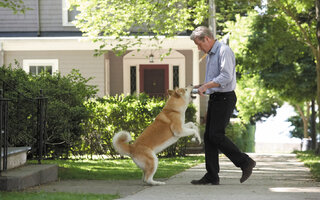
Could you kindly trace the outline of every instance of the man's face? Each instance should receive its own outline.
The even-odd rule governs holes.
[[[208,53],[212,47],[214,43],[214,40],[208,37],[205,37],[203,41],[202,41],[198,39],[194,39],[194,43],[199,47],[197,48],[205,53]]]

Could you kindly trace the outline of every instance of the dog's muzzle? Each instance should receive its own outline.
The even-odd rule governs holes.
[[[197,97],[192,94],[198,94],[198,89],[197,88],[193,88],[191,92],[191,98],[194,99]]]

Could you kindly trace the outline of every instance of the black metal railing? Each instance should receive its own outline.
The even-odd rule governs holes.
[[[46,130],[47,106],[48,98],[47,98],[43,96],[43,92],[44,91],[40,90],[40,96],[35,99],[37,103],[37,126],[38,146],[38,163],[41,164],[41,160],[43,159],[43,155],[46,155],[46,141],[45,143],[46,137]]]
[[[3,98],[3,91],[4,90],[0,89],[0,174],[1,176],[1,172],[7,170],[8,150],[8,103],[10,100],[6,98]],[[1,164],[2,162],[2,166]]]
[[[8,102],[10,101],[13,103],[18,103],[23,99],[31,103],[32,105],[30,112],[32,122],[34,128],[32,129],[35,134],[34,135],[38,138],[34,138],[36,141],[36,143],[29,144],[32,146],[37,147],[36,155],[38,159],[38,163],[40,164],[46,154],[46,140],[47,134],[46,130],[47,124],[46,126],[47,120],[47,106],[48,98],[43,96],[43,92],[44,91],[40,90],[40,95],[35,98],[29,98],[23,93],[16,91],[18,98],[14,101],[10,99],[4,97],[2,88],[0,91],[0,156],[0,163],[2,163],[0,170],[0,176],[2,171],[6,171],[8,163],[8,146],[10,146],[9,141],[13,135],[9,135],[8,129],[9,113],[10,107],[9,109]],[[24,97],[21,100],[21,96]]]

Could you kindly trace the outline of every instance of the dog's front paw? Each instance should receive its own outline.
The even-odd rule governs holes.
[[[196,140],[200,145],[201,143],[202,142],[200,137],[196,136],[194,136],[191,140],[191,142],[196,143]]]
[[[199,128],[196,124],[192,122],[189,122],[185,124],[186,127],[195,131],[198,133],[199,132]]]
[[[194,135],[198,141],[199,145],[200,144],[202,143],[201,138],[199,133],[198,126]]]
[[[202,143],[200,135],[198,133],[197,137],[198,143],[201,144]]]
[[[194,122],[189,122],[185,124],[185,126],[186,128],[197,129],[197,127]]]

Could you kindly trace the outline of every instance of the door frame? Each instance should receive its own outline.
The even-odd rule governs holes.
[[[165,88],[164,95],[166,95],[166,92],[169,88],[169,65],[167,64],[140,64],[139,67],[140,83],[140,93],[144,92],[144,70],[147,69],[164,69],[164,86]]]
[[[164,49],[162,50],[152,51],[152,53],[154,56],[154,63],[150,63],[146,56],[151,54],[151,50],[143,50],[139,51],[135,50],[130,52],[123,57],[123,75],[122,79],[123,83],[122,88],[123,86],[123,93],[128,96],[131,92],[130,87],[130,67],[135,65],[136,69],[136,91],[138,95],[140,92],[140,74],[139,72],[140,64],[169,64],[169,89],[173,89],[173,66],[179,66],[179,87],[185,87],[186,83],[186,59],[184,55],[179,52],[175,50],[171,51],[170,55],[164,57],[163,60],[160,60],[160,53],[163,54],[169,51]]]

